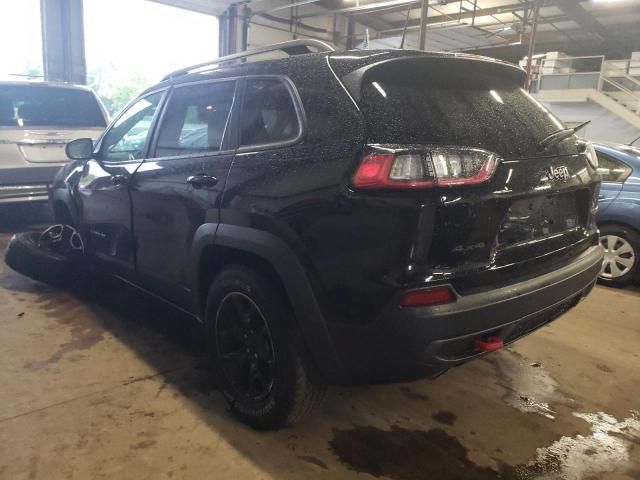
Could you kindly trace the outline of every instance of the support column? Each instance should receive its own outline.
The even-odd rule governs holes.
[[[228,47],[228,14],[226,11],[218,17],[219,21],[219,32],[218,45],[218,56],[221,57],[227,55]]]
[[[242,24],[241,47],[241,51],[246,51],[248,47],[248,42],[250,23],[251,13],[251,9],[246,4],[243,8],[242,19]]]
[[[526,90],[530,91],[531,72],[532,58],[535,52],[535,48],[537,32],[537,29],[539,21],[539,11],[541,4],[541,0],[535,0],[534,11],[534,15],[532,28],[529,40],[529,44],[527,60],[526,67],[527,78],[526,83]]]
[[[44,74],[46,80],[68,82],[80,84],[86,84],[86,68],[83,13],[83,0],[41,0],[41,18]]]
[[[238,52],[239,48],[246,49],[246,42],[248,42],[248,38],[250,11],[248,8],[243,9],[244,15],[239,15],[238,10],[241,6],[233,4],[227,8],[223,14],[219,16],[219,55],[222,56],[233,54]]]
[[[238,49],[237,47],[238,41],[238,22],[237,5],[232,5],[227,9],[228,26],[227,33],[228,37],[227,42],[228,50],[227,54],[232,54],[237,53]]]
[[[347,29],[346,50],[350,50],[355,48],[356,41],[355,36],[355,22],[351,16],[347,19]]]
[[[427,29],[428,7],[428,0],[422,0],[421,10],[420,25],[419,50],[423,51],[426,50],[426,37]]]

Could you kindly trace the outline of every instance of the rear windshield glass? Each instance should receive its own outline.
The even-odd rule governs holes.
[[[522,89],[518,78],[510,78],[506,75],[500,75],[500,69],[491,66],[463,65],[469,62],[436,61],[432,60],[428,62],[412,61],[395,62],[393,66],[376,67],[365,74],[360,87],[359,103],[366,120],[369,143],[382,144],[433,144],[471,146],[485,149],[511,158],[537,154],[539,141],[551,133],[563,127],[560,121]]]
[[[12,126],[25,127],[34,126],[87,127],[106,127],[105,119],[93,93],[88,91],[54,87],[18,85],[0,86],[0,126]]]

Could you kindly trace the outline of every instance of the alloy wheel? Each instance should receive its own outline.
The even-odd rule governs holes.
[[[220,366],[224,375],[236,391],[247,398],[254,401],[261,401],[271,393],[274,381],[275,354],[271,334],[264,316],[259,308],[251,298],[241,292],[233,292],[228,294],[222,299],[217,312],[215,326],[216,341]]]
[[[635,264],[635,252],[631,244],[625,238],[614,235],[605,235],[600,237],[600,241],[605,250],[604,259],[600,273],[600,277],[606,279],[617,279],[629,273]]]

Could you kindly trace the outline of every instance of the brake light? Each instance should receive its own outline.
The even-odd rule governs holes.
[[[456,295],[450,287],[445,286],[414,290],[405,293],[401,300],[400,305],[403,307],[430,306],[455,302],[456,300]]]
[[[359,188],[397,188],[404,189],[427,188],[434,186],[452,186],[480,184],[489,180],[494,173],[500,158],[495,154],[484,150],[465,147],[444,147],[439,146],[412,151],[405,149],[391,149],[384,151],[375,151],[364,156],[353,179],[353,186]]]
[[[433,186],[433,182],[429,180],[420,180],[426,177],[424,170],[425,165],[422,159],[419,155],[397,155],[394,153],[371,153],[363,157],[360,165],[354,177],[354,186],[361,188],[378,188],[382,187],[391,188],[421,188]]]

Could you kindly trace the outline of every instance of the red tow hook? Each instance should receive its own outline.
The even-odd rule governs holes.
[[[477,351],[488,352],[492,352],[500,350],[504,347],[504,343],[502,337],[493,336],[486,339],[487,340],[476,339],[474,342],[474,346]]]

